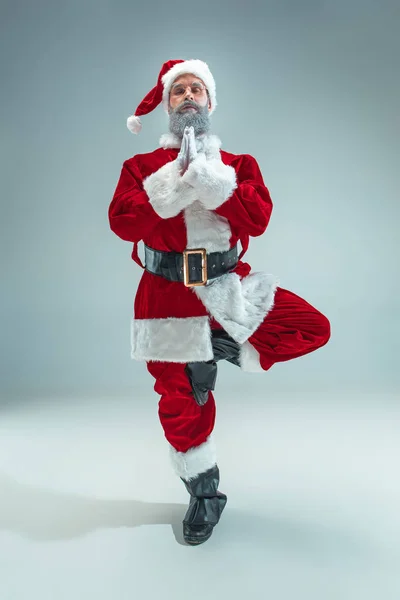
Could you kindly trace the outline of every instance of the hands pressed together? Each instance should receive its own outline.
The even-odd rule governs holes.
[[[205,152],[198,152],[196,146],[196,141],[193,126],[185,128],[179,153],[176,160],[177,165],[180,176],[180,182],[197,192],[197,198],[206,209],[213,210],[222,204],[226,199],[230,197],[233,191],[237,187],[236,174],[234,168],[223,163],[220,157],[206,157]],[[191,202],[189,193],[188,202]]]
[[[158,214],[163,218],[169,218],[174,217],[197,200],[208,210],[214,210],[229,198],[237,185],[235,169],[223,163],[220,157],[214,156],[206,156],[205,152],[197,151],[194,130],[193,126],[185,128],[180,149],[176,160],[167,163],[144,180],[143,186],[149,197],[150,202]]]
[[[190,163],[196,159],[198,155],[195,139],[194,130],[193,126],[185,128],[181,145],[180,151],[176,159],[181,176],[186,172],[188,168]]]

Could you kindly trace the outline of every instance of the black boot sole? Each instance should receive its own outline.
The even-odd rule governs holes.
[[[188,544],[193,545],[198,545],[208,540],[211,536],[213,532],[215,525],[211,527],[210,532],[202,536],[195,536],[191,537],[190,534],[185,534],[185,528],[190,530],[190,525],[183,522],[184,531],[183,535],[184,539]],[[220,517],[227,503],[227,498],[225,494],[218,492],[217,493],[221,500]]]
[[[184,539],[187,544],[192,545],[199,545],[207,541],[211,536],[213,532],[213,528],[212,528],[209,533],[204,536],[198,537],[200,536],[196,536],[192,537],[190,535],[184,534]]]

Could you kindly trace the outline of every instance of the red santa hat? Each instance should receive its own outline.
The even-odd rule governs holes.
[[[213,112],[217,104],[216,99],[216,88],[214,79],[206,63],[198,59],[184,60],[170,60],[164,63],[159,74],[157,84],[144,98],[138,106],[133,116],[128,117],[127,122],[128,129],[133,133],[138,134],[142,127],[139,116],[151,113],[161,102],[166,112],[168,112],[170,90],[173,83],[179,76],[188,73],[192,73],[203,81],[208,91],[211,105],[210,114]]]

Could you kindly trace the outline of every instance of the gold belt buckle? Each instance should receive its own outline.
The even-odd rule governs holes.
[[[207,281],[207,256],[205,248],[200,248],[196,249],[183,250],[183,259],[184,281],[184,285],[187,287],[200,286],[204,286]],[[202,281],[193,283],[189,282],[189,273],[188,256],[192,254],[202,254]]]

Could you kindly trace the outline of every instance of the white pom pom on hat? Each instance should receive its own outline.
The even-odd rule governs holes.
[[[217,104],[216,99],[216,88],[214,79],[206,63],[198,59],[184,60],[179,59],[166,61],[161,68],[156,86],[148,93],[138,106],[134,115],[127,118],[127,127],[132,133],[137,134],[141,131],[142,125],[139,117],[149,113],[162,103],[166,112],[168,112],[169,100],[169,92],[174,81],[181,75],[188,73],[192,73],[203,81],[208,91],[211,105],[210,114],[214,111]]]
[[[139,117],[137,116],[129,116],[127,120],[127,126],[130,131],[135,134],[137,134],[141,131],[142,127],[142,124]]]

